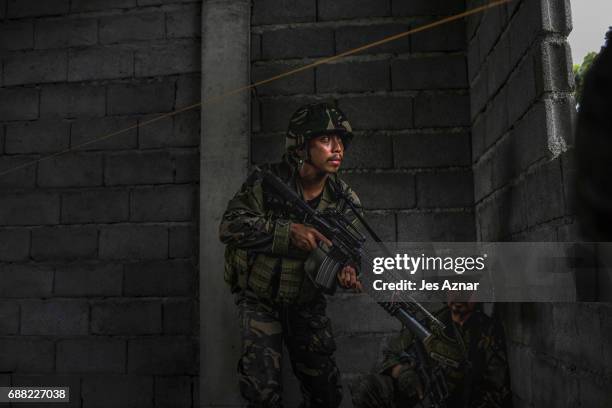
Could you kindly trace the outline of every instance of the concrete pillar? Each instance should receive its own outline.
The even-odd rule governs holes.
[[[223,247],[218,240],[218,223],[228,201],[246,177],[249,164],[250,116],[250,97],[248,91],[206,103],[210,99],[250,83],[250,24],[251,4],[249,0],[204,0],[202,10],[202,107],[200,186],[200,401],[200,407],[237,407],[243,405],[238,390],[236,365],[240,347],[237,310],[223,278]]]

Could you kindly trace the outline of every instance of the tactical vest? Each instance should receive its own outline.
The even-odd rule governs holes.
[[[295,249],[287,256],[282,256],[235,248],[227,246],[225,254],[225,281],[229,284],[233,291],[248,289],[256,293],[260,298],[280,303],[300,304],[310,302],[319,292],[312,281],[310,271],[306,272],[305,264],[310,254]],[[266,216],[271,216],[272,220],[282,219],[297,223],[303,223],[287,205],[285,201],[278,198],[270,192],[265,192],[260,184],[253,187],[253,191],[264,204]],[[333,185],[342,186],[339,181],[328,181],[322,193],[322,197],[316,209],[318,211],[335,208],[340,211],[344,210],[345,204],[343,199],[337,200]],[[297,189],[301,195],[301,187],[291,180],[288,184]],[[308,262],[309,268],[316,268],[316,264]]]

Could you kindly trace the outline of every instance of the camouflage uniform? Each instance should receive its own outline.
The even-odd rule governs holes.
[[[225,279],[235,294],[241,315],[242,355],[238,365],[241,392],[251,407],[281,407],[281,357],[283,341],[287,347],[294,372],[300,381],[305,407],[335,408],[340,404],[342,396],[338,370],[332,355],[336,348],[330,322],[325,313],[326,304],[325,297],[314,285],[305,265],[313,256],[292,246],[289,237],[291,223],[302,223],[287,204],[266,187],[258,177],[252,174],[229,203],[220,226],[220,239],[226,246]],[[271,171],[303,197],[301,185],[298,181],[299,167],[309,157],[298,147],[310,138],[326,132],[337,132],[348,142],[351,129],[342,113],[327,105],[306,106],[294,114],[288,135],[288,152],[281,163],[263,166],[265,170]],[[354,219],[344,199],[339,199],[338,193],[346,194],[355,206],[360,207],[359,199],[337,175],[330,173],[320,198],[308,204],[320,211],[335,208]],[[313,117],[321,122],[313,125]],[[320,130],[308,134],[313,127]]]
[[[455,368],[451,364],[443,366],[449,389],[449,398],[446,402],[448,408],[484,408],[511,407],[511,401],[508,368],[502,327],[493,320],[477,309],[462,326],[452,322],[449,309],[445,307],[435,314],[446,326],[446,332],[436,335],[425,344],[427,352],[435,357],[453,360],[459,364]],[[406,361],[406,356],[411,354],[414,338],[410,331],[404,330],[399,335],[388,340],[383,349],[383,361],[377,373],[361,377],[351,385],[354,407],[359,408],[394,408],[418,406],[417,385],[420,381],[412,363]],[[405,364],[396,380],[390,374],[393,367],[399,364]],[[471,375],[467,374],[467,367],[471,367]]]

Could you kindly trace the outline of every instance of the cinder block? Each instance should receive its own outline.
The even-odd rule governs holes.
[[[32,230],[32,242],[31,255],[33,259],[43,261],[53,259],[72,259],[95,258],[97,254],[98,245],[98,230],[94,227],[65,227],[53,227],[39,228]]]
[[[348,97],[340,99],[338,103],[340,107],[347,115],[354,129],[365,129],[386,130],[405,129],[413,127],[413,98],[408,96],[364,96],[362,97]]]
[[[161,329],[162,309],[159,301],[149,300],[116,300],[111,301],[101,301],[92,303],[91,310],[91,334],[117,335],[136,335],[161,334]]]
[[[251,158],[253,164],[258,165],[265,163],[271,163],[278,162],[286,150],[285,147],[285,136],[280,134],[268,136],[259,136],[251,138]]]
[[[473,175],[471,170],[469,171],[437,172],[438,173],[420,173],[416,175],[417,197],[417,206],[420,208],[437,208],[460,207],[468,207],[472,205],[474,200],[473,191]]]
[[[467,48],[467,43],[465,31],[465,20],[460,20],[442,25],[429,30],[418,32],[411,36],[412,48],[412,52],[439,52],[462,51]],[[420,21],[419,23],[415,23],[413,27],[416,28],[425,25],[429,21]]]
[[[31,49],[34,45],[33,37],[34,27],[32,21],[7,21],[0,24],[0,49],[8,51],[23,49]],[[0,2],[0,7],[4,4]]]
[[[54,371],[55,353],[55,346],[53,340],[38,338],[30,338],[26,336],[20,337],[12,336],[10,337],[0,337],[0,371],[10,373],[48,373]]]
[[[172,111],[174,104],[175,89],[174,82],[170,81],[158,82],[140,84],[123,84],[113,85],[108,87],[108,114],[113,115],[164,112]]]
[[[502,194],[499,200],[499,211],[502,222],[501,226],[502,230],[501,232],[506,236],[525,230],[527,226],[527,214],[530,210],[528,200],[525,196],[525,187],[524,183],[519,183],[518,185],[512,186]]]
[[[472,82],[470,92],[471,114],[472,119],[476,118],[479,113],[483,111],[489,99],[488,82],[488,68],[485,64],[478,75],[474,79]]]
[[[15,55],[4,59],[4,86],[67,81],[67,53],[64,49],[59,51],[35,51],[23,54]]]
[[[336,296],[329,299],[327,311],[332,323],[332,329],[336,336],[342,336],[348,334],[357,335],[355,334],[398,332],[401,326],[399,322],[390,316],[371,298],[365,295],[345,295],[343,296]],[[350,315],[350,319],[345,318]]]
[[[259,25],[281,23],[314,22],[316,19],[316,0],[283,0],[279,1],[269,0],[259,0],[253,3],[252,25]]]
[[[575,86],[572,65],[571,51],[568,42],[555,42],[547,41],[540,44],[536,61],[536,70],[538,77],[538,93],[545,92],[571,92]]]
[[[127,296],[160,296],[164,297],[173,296],[193,296],[195,287],[194,286],[197,270],[193,265],[191,260],[162,261],[125,264],[125,272],[123,293]]]
[[[318,18],[323,21],[330,20],[342,20],[356,18],[364,18],[385,17],[390,15],[390,2],[387,0],[382,1],[378,0],[366,0],[358,2],[347,0],[319,0],[317,9],[318,11]]]
[[[360,134],[355,135],[344,155],[344,159],[341,169],[364,168],[391,168],[393,158],[391,142],[391,138],[388,134],[370,133]]]
[[[332,55],[334,52],[334,33],[331,28],[300,28],[282,29],[264,32],[262,36],[262,49],[263,59],[303,58],[308,57],[315,57]]]
[[[414,104],[414,119],[415,127],[445,127],[470,126],[470,101],[469,96],[465,95],[445,94],[439,94],[437,95],[421,95],[416,98]]]
[[[160,39],[165,37],[165,20],[163,12],[154,12],[150,13],[128,14],[103,18],[99,19],[99,41],[103,44],[127,42],[131,41]]]
[[[542,21],[542,2],[538,1],[534,2],[522,2],[516,13],[510,21],[508,31],[514,34],[510,39],[511,49],[511,58],[510,62],[513,67],[519,60],[529,49],[534,40],[541,32],[543,28]]]
[[[497,94],[490,102],[485,113],[485,136],[484,140],[485,148],[489,148],[491,146],[504,135],[509,126],[508,117],[507,93],[505,88]]]
[[[81,339],[68,339],[60,340],[57,344],[57,371],[60,373],[124,373],[126,369],[126,344],[125,340],[113,338],[90,337]]]
[[[500,7],[494,7],[483,12],[483,14],[478,34],[479,52],[482,59],[483,59],[491,53],[500,35],[504,28],[504,18],[505,10]]]
[[[169,258],[188,258],[197,257],[197,243],[198,239],[197,230],[190,226],[178,226],[169,228]]]
[[[378,211],[369,211],[365,213],[365,219],[373,228],[376,233],[383,242],[397,242],[396,225],[396,216],[394,213],[385,211],[384,212]],[[366,237],[369,234],[365,233]]]
[[[41,16],[54,15],[68,14],[70,1],[68,0],[50,0],[42,2],[34,0],[8,0],[7,9],[7,16],[10,18],[17,18]]]
[[[37,119],[39,114],[39,93],[38,89],[30,88],[15,88],[13,89],[0,89],[0,120],[4,121],[19,120],[30,120]]]
[[[79,300],[50,300],[46,301],[32,300],[26,300],[21,303],[21,334],[26,335],[84,335],[88,333],[89,317],[89,307],[87,301]]]
[[[262,46],[261,43],[262,39],[262,35],[260,34],[251,34],[250,41],[251,41],[251,45],[250,49],[251,55],[250,54],[251,61],[256,61],[261,59]]]
[[[542,23],[545,30],[550,32],[559,33],[567,37],[572,30],[573,26],[572,24],[571,5],[569,0],[544,0],[541,7],[542,19]]]
[[[68,81],[81,81],[111,79],[131,77],[134,73],[134,58],[132,50],[113,48],[104,48],[90,49],[80,49],[70,50],[69,54],[68,73]]]
[[[139,338],[128,341],[128,373],[162,375],[175,375],[196,374],[198,370],[198,353],[196,339],[189,338],[164,336],[155,338]]]
[[[196,182],[199,180],[200,162],[200,156],[198,150],[191,152],[181,152],[173,155],[173,159],[175,166],[175,178],[174,182],[178,183],[191,182]]]
[[[181,41],[180,43],[169,43],[165,45],[160,45],[136,51],[135,56],[135,65],[134,72],[136,77],[147,77],[182,74],[197,72],[201,71],[201,57],[200,42],[185,42]]]
[[[509,160],[514,160],[514,164],[517,168],[519,172],[525,170],[532,164],[541,159],[549,156],[551,152],[548,148],[549,138],[552,139],[549,135],[552,129],[548,129],[546,103],[535,103],[529,110],[514,126],[515,127],[511,134],[512,142],[511,151],[508,152]]]
[[[470,164],[470,135],[466,133],[412,133],[408,134],[399,134],[393,136],[393,154],[395,167],[409,168],[432,167],[467,166]]]
[[[416,213],[401,213],[397,215],[398,219],[398,241],[402,242],[426,242],[430,241],[445,242],[457,241],[462,242],[475,241],[475,229],[474,214],[467,212],[418,212]]]
[[[103,190],[66,192],[62,196],[62,209],[61,222],[66,224],[95,223],[108,223],[126,221],[129,216],[129,195],[128,191],[114,190],[108,190]]]
[[[472,123],[471,139],[472,145],[472,162],[475,163],[481,159],[486,151],[484,142],[486,135],[486,131],[485,127],[486,123],[486,115],[479,115]]]
[[[156,377],[155,382],[155,408],[188,408],[192,407],[192,381],[190,377],[186,376],[169,376],[165,377]]]
[[[474,80],[475,76],[479,73],[482,67],[481,62],[480,53],[476,37],[468,43],[467,52],[467,68],[468,78],[470,83]]]
[[[37,163],[38,156],[14,155],[16,156],[6,156],[0,157],[0,172],[5,173],[0,176],[0,186],[5,187],[13,187],[22,188],[33,187],[35,183]]]
[[[82,386],[81,397],[83,406],[91,408],[106,408],[110,406],[127,406],[135,408],[149,408],[153,406],[154,395],[153,394],[154,379],[151,375],[145,376],[120,375],[115,376],[107,375],[101,375],[99,376],[87,376],[82,378]],[[113,393],[108,391],[113,389]]]
[[[201,99],[201,75],[185,74],[179,77],[176,82],[176,103],[175,105],[177,109],[183,108],[198,103]]]
[[[70,118],[79,117],[104,116],[106,113],[106,91],[104,87],[88,85],[88,86],[74,84],[66,85],[50,85],[42,88],[40,106],[41,116],[46,117],[57,117],[57,116]]]
[[[413,208],[416,204],[414,175],[405,173],[349,173],[341,176],[358,195],[364,208],[369,209],[398,209]]]
[[[102,118],[96,118],[72,121],[70,142],[71,148],[77,150],[105,150],[128,149],[136,148],[138,145],[138,138],[136,126],[138,122],[136,118],[120,117],[106,117]]]
[[[387,91],[390,87],[389,66],[388,61],[385,60],[381,61],[354,62],[322,65],[316,68],[316,73],[317,77],[316,88],[318,93],[339,92]]]
[[[131,208],[130,212],[132,221],[180,221],[191,220],[194,216],[194,208],[196,207],[197,199],[194,188],[188,185],[180,185],[178,186],[169,186],[149,188],[141,188],[132,190],[131,199]]]
[[[54,153],[68,148],[70,134],[69,130],[70,126],[69,122],[46,120],[40,121],[9,124],[6,126],[5,149],[6,153],[13,154],[44,153]]]
[[[166,12],[166,34],[167,38],[195,38],[201,36],[201,4],[197,3],[193,5],[187,5],[179,10]]]
[[[531,226],[559,217],[565,214],[565,204],[564,200],[560,164],[559,160],[554,160],[543,165],[527,176],[526,195],[529,201],[528,223]]]
[[[19,304],[15,301],[6,301],[2,300],[4,301],[0,301],[0,335],[6,335],[17,334],[19,329]]]
[[[456,1],[450,2],[443,0],[413,0],[409,1],[399,0],[391,0],[393,13],[394,16],[405,16],[409,17],[425,15],[440,15],[455,14],[464,11],[465,7],[463,1]]]
[[[336,42],[336,52],[339,53],[354,49],[410,30],[411,26],[407,24],[386,23],[388,24],[362,25],[339,27],[336,32],[335,38]],[[408,53],[411,51],[409,35],[401,38],[376,46],[360,52],[360,54],[365,53],[370,54],[393,53]]]
[[[79,19],[71,18],[66,19],[40,20],[36,21],[34,35],[34,45],[36,49],[59,48],[86,46],[90,46],[97,43],[97,30],[98,24],[96,18],[89,18]]]
[[[510,36],[506,34],[502,37],[489,56],[489,61],[488,65],[490,68],[488,71],[488,87],[490,94],[494,94],[500,88],[504,86],[513,66],[510,65]]]
[[[479,161],[473,168],[474,176],[474,201],[478,203],[493,191],[493,161],[487,158]]]
[[[287,130],[290,118],[297,109],[303,105],[316,102],[317,100],[313,98],[290,98],[284,97],[282,98],[262,98],[261,101],[262,131],[266,132],[281,131],[285,132]]]
[[[0,230],[0,261],[18,261],[27,260],[29,256],[30,246],[30,231],[26,229],[4,229]]]
[[[87,153],[70,153],[43,161],[38,164],[38,185],[44,187],[58,187],[97,186],[102,185],[103,171],[102,155]]]
[[[576,201],[577,195],[576,188],[577,186],[575,156],[573,154],[573,150],[571,150],[561,156],[562,175],[564,191],[564,200],[566,204],[566,214],[576,214]]]
[[[184,334],[186,335],[197,333],[197,314],[196,310],[197,305],[191,300],[177,299],[169,299],[164,301],[163,306],[163,334]]]
[[[398,90],[413,89],[448,89],[467,88],[466,58],[462,55],[453,55],[449,56],[419,57],[395,60],[392,65],[392,78],[393,88]]]
[[[55,193],[32,192],[30,193],[6,193],[0,203],[0,224],[5,225],[36,225],[57,224],[59,221],[60,206],[59,195]]]
[[[128,225],[124,226],[114,226],[104,227],[100,232],[99,255],[100,259],[166,259],[168,256],[168,232],[165,227],[157,226],[149,226]]]
[[[64,265],[56,267],[55,274],[54,295],[59,296],[72,297],[95,296],[120,296],[122,292],[123,268],[121,265],[115,265],[83,264],[81,265]]]
[[[110,154],[106,157],[105,164],[105,185],[111,185],[140,184],[147,184],[170,183],[173,181],[173,166],[172,159],[168,152],[131,152],[125,153]]]
[[[310,69],[291,75],[257,87],[257,95],[274,95],[309,94],[314,93],[315,74],[313,69]],[[304,65],[302,64],[294,64],[272,63],[274,64],[257,65],[253,65],[251,69],[251,77],[252,83],[255,83],[266,80],[291,71]]]
[[[0,297],[5,298],[40,297],[47,297],[51,296],[53,281],[53,271],[50,267],[34,265],[6,264],[0,267],[0,275],[3,284],[0,287]]]
[[[172,140],[171,144],[174,146],[186,147],[193,146],[199,146],[200,142],[201,120],[201,114],[200,110],[191,110],[182,113],[174,117]]]
[[[160,119],[160,114],[152,114],[140,117],[138,121],[138,145],[140,149],[146,149],[172,146],[176,141],[174,140],[173,133],[174,122],[177,117],[164,117]]]

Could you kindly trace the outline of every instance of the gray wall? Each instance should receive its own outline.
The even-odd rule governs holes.
[[[119,135],[0,177],[0,373],[0,385],[70,384],[72,393],[71,406],[154,406],[193,407],[193,397],[198,369],[197,328],[197,248],[196,231],[198,176],[199,114],[197,110]],[[200,42],[200,2],[140,0],[86,1],[9,1],[0,1],[0,43],[2,63],[2,80],[0,92],[0,171],[129,126],[199,100]]]
[[[342,176],[358,193],[365,207],[368,218],[385,241],[469,241],[475,239],[473,208],[473,177],[471,169],[469,92],[467,74],[465,23],[461,21],[369,50],[363,53],[258,88],[252,98],[252,159],[254,163],[279,160],[284,148],[284,136],[291,114],[303,103],[326,100],[334,101],[347,115],[355,130],[355,139],[346,155]],[[463,1],[448,6],[442,2],[373,0],[357,1],[320,0],[278,1],[254,0],[252,23],[252,81],[261,80],[328,56],[354,48],[464,10]],[[329,310],[338,343],[337,359],[345,381],[372,368],[383,336],[398,329],[397,323],[390,319],[365,297],[346,293],[329,298]],[[299,392],[293,382],[286,392],[286,400],[299,401]],[[343,406],[351,406],[347,387]]]
[[[467,32],[471,97],[472,139],[476,219],[478,239],[484,241],[574,241],[579,239],[574,206],[573,128],[575,112],[572,92],[571,54],[565,38],[571,29],[570,3],[562,0],[525,0],[515,2],[469,19]],[[541,303],[499,305],[505,318],[514,400],[517,407],[568,406],[603,406],[610,402],[610,384],[612,361],[612,343],[608,340],[612,329],[610,304],[579,303],[575,304]],[[481,2],[471,1],[471,6]]]

